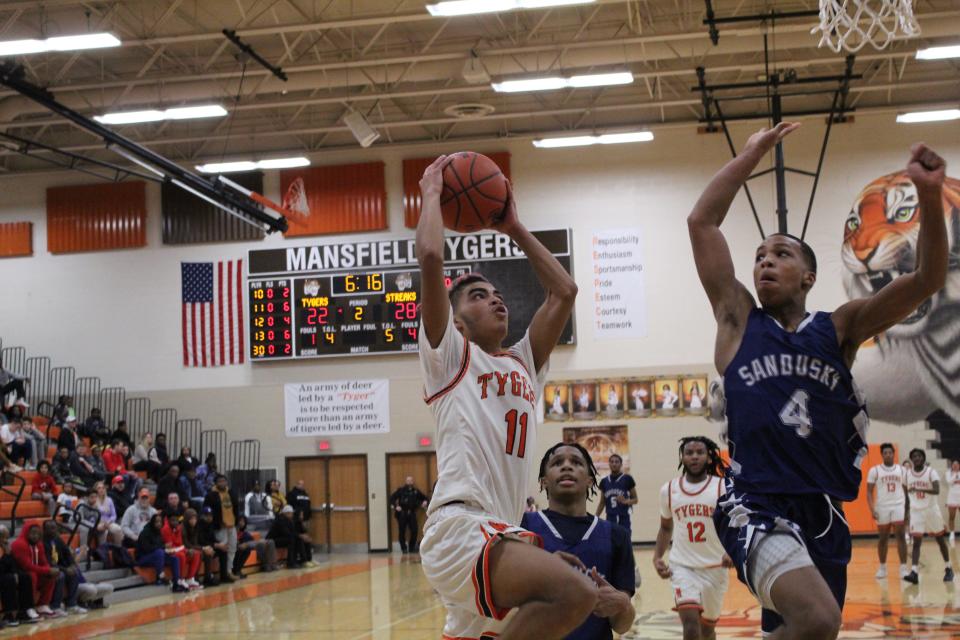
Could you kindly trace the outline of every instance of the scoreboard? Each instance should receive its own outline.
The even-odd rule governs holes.
[[[416,261],[414,241],[405,239],[281,248],[251,251],[248,262],[250,272],[247,283],[250,326],[250,357],[252,361],[372,354],[416,352],[418,348],[420,275]],[[545,296],[520,249],[504,235],[492,233],[447,237],[444,279],[448,284],[460,275],[479,270],[503,292],[510,312],[509,344],[519,339]],[[571,272],[570,230],[554,230],[535,233],[567,270]],[[560,344],[575,343],[572,320],[561,337]]]

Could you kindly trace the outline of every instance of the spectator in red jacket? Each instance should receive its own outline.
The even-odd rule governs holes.
[[[106,472],[113,478],[119,476],[123,478],[124,485],[123,489],[125,501],[132,503],[142,485],[142,480],[133,472],[127,470],[127,457],[129,452],[124,442],[120,439],[113,439],[111,447],[103,452],[102,457]]]
[[[166,518],[161,531],[161,535],[167,552],[179,559],[181,569],[179,585],[190,590],[199,590],[204,588],[196,581],[195,577],[200,567],[202,560],[202,554],[193,549],[186,548],[183,539],[183,530],[181,526],[181,518],[177,516],[171,516]]]
[[[37,472],[32,482],[31,491],[31,498],[34,500],[40,500],[44,502],[50,515],[54,514],[56,507],[56,498],[59,492],[57,488],[55,479],[50,472],[50,464],[45,460],[41,460],[37,467]]]
[[[23,528],[17,540],[11,544],[11,554],[21,571],[29,575],[33,584],[37,613],[46,618],[56,618],[66,616],[64,612],[52,610],[49,606],[52,600],[60,571],[57,567],[51,567],[46,557],[45,551],[41,541],[42,537],[42,531],[40,525],[32,524]]]

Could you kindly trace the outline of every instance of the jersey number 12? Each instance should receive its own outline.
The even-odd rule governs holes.
[[[809,395],[807,391],[801,389],[797,389],[781,410],[779,417],[782,423],[787,426],[795,427],[796,434],[800,437],[805,438],[811,434],[813,426],[809,414],[807,405],[809,399]]]
[[[694,543],[700,543],[705,542],[704,533],[705,535],[705,524],[701,522],[688,522],[687,525],[689,542]]]
[[[506,413],[505,418],[507,425],[507,439],[505,451],[508,455],[512,455],[516,445],[516,455],[520,458],[525,457],[525,450],[527,433],[528,417],[527,413],[520,414],[515,408]],[[519,443],[516,442],[519,435]],[[518,433],[518,422],[519,424],[519,434]]]

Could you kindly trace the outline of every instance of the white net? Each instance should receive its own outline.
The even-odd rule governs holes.
[[[304,182],[302,177],[296,177],[290,184],[284,196],[282,203],[283,208],[296,213],[304,217],[309,217],[311,213],[306,195]]]
[[[913,14],[913,0],[820,0],[820,25],[812,29],[812,33],[821,32],[821,39],[818,46],[827,46],[838,53],[842,50],[857,52],[868,43],[878,49],[882,49],[889,45],[892,40],[919,35],[920,28]]]

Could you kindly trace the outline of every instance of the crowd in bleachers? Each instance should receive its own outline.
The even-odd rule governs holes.
[[[265,493],[257,481],[241,501],[219,469],[213,452],[201,461],[184,445],[175,459],[169,455],[165,433],[145,434],[134,447],[126,422],[122,421],[111,431],[97,407],[80,423],[70,396],[60,396],[50,418],[33,418],[19,386],[16,401],[0,413],[0,458],[5,486],[11,473],[26,481],[16,519],[24,522],[18,533],[0,525],[0,627],[88,612],[90,608],[102,607],[113,586],[103,583],[92,584],[85,579],[80,565],[95,560],[107,568],[132,568],[149,584],[165,585],[178,594],[245,579],[244,568],[249,564],[271,572],[283,561],[289,569],[312,565],[312,544],[306,525],[311,515],[310,501],[301,482],[285,496],[278,480],[270,480]],[[5,488],[1,495],[15,495]]]

